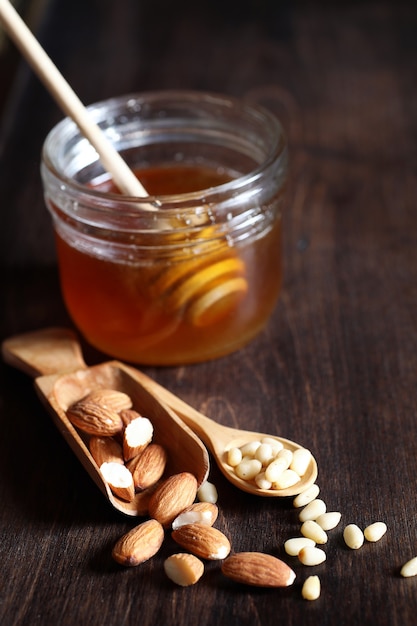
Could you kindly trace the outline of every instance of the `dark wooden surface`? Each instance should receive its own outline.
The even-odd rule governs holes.
[[[244,350],[217,361],[189,367],[145,370],[205,413],[224,423],[281,434],[311,447],[318,461],[320,491],[330,510],[342,511],[342,525],[330,533],[326,564],[309,569],[284,556],[298,573],[293,588],[272,591],[240,587],[225,581],[216,563],[209,563],[204,578],[192,589],[175,588],[164,576],[161,563],[174,548],[168,539],[160,555],[137,569],[122,570],[110,560],[111,546],[133,523],[111,510],[56,430],[33,392],[31,380],[1,363],[0,510],[0,624],[5,625],[213,625],[414,625],[417,618],[417,579],[401,579],[400,565],[417,554],[416,424],[417,392],[417,16],[412,2],[322,2],[147,0],[50,0],[44,2],[36,25],[39,38],[86,103],[130,91],[166,88],[207,89],[260,99],[274,109],[284,122],[291,146],[291,178],[285,222],[285,283],[281,299],[266,330]],[[44,135],[62,115],[23,63],[19,66],[2,114],[0,168],[1,337],[51,325],[70,325],[60,296],[50,221],[44,208],[39,173],[39,153]],[[258,500],[231,488],[213,466],[211,477],[218,487],[220,514],[217,526],[230,535],[235,550],[262,550],[283,557],[282,543],[299,529],[292,501]],[[376,520],[386,521],[389,530],[381,542],[352,552],[343,546],[342,526],[353,521],[363,527]],[[306,576],[317,572],[322,579],[322,596],[312,604],[301,599],[300,586]],[[84,345],[88,363],[107,359]]]

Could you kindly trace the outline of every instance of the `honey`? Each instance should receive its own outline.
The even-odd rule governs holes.
[[[76,242],[69,243],[57,231],[57,247],[63,295],[68,309],[75,323],[90,343],[105,352],[124,360],[149,364],[173,364],[198,361],[219,357],[243,345],[258,333],[273,309],[281,284],[281,222],[278,218],[265,236],[238,246],[230,246],[224,238],[215,243],[207,241],[208,251],[177,258],[174,254],[170,261],[142,258],[123,260],[107,256],[105,252],[93,253],[77,247]],[[177,166],[169,168],[169,177],[166,168],[138,172],[141,181],[146,182],[151,193],[158,194],[160,188],[166,194],[175,188],[176,193],[194,190],[202,180],[211,187],[224,180],[219,174],[206,168]],[[111,189],[106,183],[106,192]]]

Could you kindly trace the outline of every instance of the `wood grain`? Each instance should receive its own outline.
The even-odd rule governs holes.
[[[278,2],[271,0],[234,2],[205,1],[126,0],[116,3],[93,0],[49,0],[38,23],[38,37],[85,103],[130,91],[177,87],[222,91],[263,101],[280,115],[288,132],[291,151],[291,176],[285,225],[285,281],[281,299],[266,329],[246,349],[217,361],[181,368],[149,368],[146,372],[203,413],[227,425],[279,434],[309,446],[318,461],[320,492],[329,509],[342,511],[342,525],[329,533],[326,563],[310,570],[283,554],[282,543],[300,529],[291,501],[260,500],[232,488],[213,465],[210,478],[218,488],[220,515],[215,525],[230,537],[234,551],[262,550],[283,558],[297,571],[296,583],[288,589],[272,591],[242,587],[224,579],[217,563],[209,563],[199,584],[186,590],[177,588],[163,575],[163,559],[177,549],[168,536],[160,554],[138,568],[123,570],[111,560],[112,545],[133,523],[114,511],[86,474],[40,404],[27,377],[1,363],[0,512],[1,543],[0,624],[19,626],[167,624],[186,626],[282,624],[313,626],[413,626],[417,609],[417,580],[400,578],[401,564],[417,554],[416,426],[417,318],[417,85],[417,12],[411,2]],[[50,220],[44,207],[39,175],[39,154],[44,136],[61,114],[27,68],[21,65],[3,111],[0,145],[0,194],[1,200],[0,259],[2,275],[0,316],[1,338],[38,328],[70,324],[60,295]],[[342,544],[342,526],[354,522],[363,527],[379,519],[386,522],[389,530],[381,541],[352,552]],[[315,603],[301,600],[301,584],[313,572],[321,577],[322,595]],[[107,358],[86,345],[82,347],[87,363],[99,363]]]

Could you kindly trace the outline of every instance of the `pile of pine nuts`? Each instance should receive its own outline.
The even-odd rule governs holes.
[[[284,447],[283,443],[272,437],[264,437],[257,440],[251,441],[239,447],[233,447],[227,451],[227,462],[234,470],[237,476],[243,480],[255,483],[258,488],[268,490],[279,490],[291,487],[299,482],[306,472],[310,463],[312,455],[308,449],[302,448],[296,449],[294,452]]]
[[[326,561],[327,556],[323,547],[328,541],[328,532],[337,527],[343,517],[339,511],[327,511],[327,506],[323,499],[319,498],[320,489],[317,484],[313,484],[310,488],[296,496],[293,502],[293,506],[300,510],[298,517],[300,524],[300,536],[292,537],[286,540],[284,544],[284,550],[290,556],[296,556],[303,565],[310,567],[319,565]],[[369,525],[362,531],[357,524],[350,523],[344,527],[343,536],[346,546],[352,549],[359,549],[366,541],[372,543],[379,541],[386,534],[387,528],[385,522],[377,521]],[[321,582],[319,576],[313,575],[306,578],[302,587],[302,597],[307,600],[315,600],[319,598],[321,591]],[[413,571],[417,574],[417,557],[404,566],[406,573]]]

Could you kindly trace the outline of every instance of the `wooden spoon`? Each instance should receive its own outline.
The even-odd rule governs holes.
[[[201,441],[182,421],[177,415],[134,377],[132,371],[121,363],[113,361],[90,367],[85,364],[75,334],[66,329],[46,329],[46,330],[13,337],[5,341],[2,346],[4,361],[35,378],[35,389],[50,413],[57,427],[94,481],[116,509],[130,516],[146,515],[150,491],[146,491],[137,494],[132,502],[126,502],[118,498],[111,492],[89,450],[87,437],[74,427],[67,417],[66,412],[69,406],[95,388],[109,388],[127,393],[132,399],[134,408],[150,419],[154,427],[154,442],[163,445],[168,453],[167,475],[184,471],[191,472],[197,479],[199,485],[206,480],[209,472],[209,459],[207,450]]]
[[[175,395],[140,371],[134,368],[129,368],[133,377],[151,393],[158,397],[163,403],[167,405],[198,435],[211,451],[221,471],[230,482],[243,491],[253,494],[269,497],[284,497],[293,496],[304,491],[316,481],[318,473],[316,461],[312,455],[306,472],[298,483],[285,489],[260,489],[255,483],[239,478],[232,467],[227,462],[227,453],[231,448],[238,447],[252,441],[258,441],[264,437],[273,438],[282,443],[284,447],[293,452],[304,447],[293,441],[274,435],[252,431],[243,430],[225,426],[216,422],[202,414]]]
[[[87,368],[82,357],[80,347],[73,333],[66,329],[48,329],[10,338],[3,343],[3,354],[5,361],[33,376],[42,373],[50,375],[35,379],[36,388],[49,407],[60,429],[64,426],[63,434],[98,484],[109,495],[109,490],[98,473],[98,469],[84,443],[67,418],[65,412],[69,404],[86,394],[94,386],[111,386],[116,389],[125,391],[134,398],[134,402],[147,410],[163,443],[174,456],[180,471],[186,469],[196,475],[200,483],[208,477],[209,465],[204,446],[191,437],[190,429],[197,433],[210,449],[219,467],[228,480],[243,491],[257,495],[272,497],[293,496],[307,489],[317,479],[317,465],[313,456],[307,471],[298,483],[292,487],[278,490],[260,489],[253,483],[240,479],[226,461],[227,451],[231,448],[269,435],[226,427],[215,422],[202,414],[137,369],[115,361]],[[303,447],[293,441],[273,436],[291,451]],[[117,502],[117,507],[126,509],[126,505]],[[181,430],[182,424],[184,429],[184,442]]]

